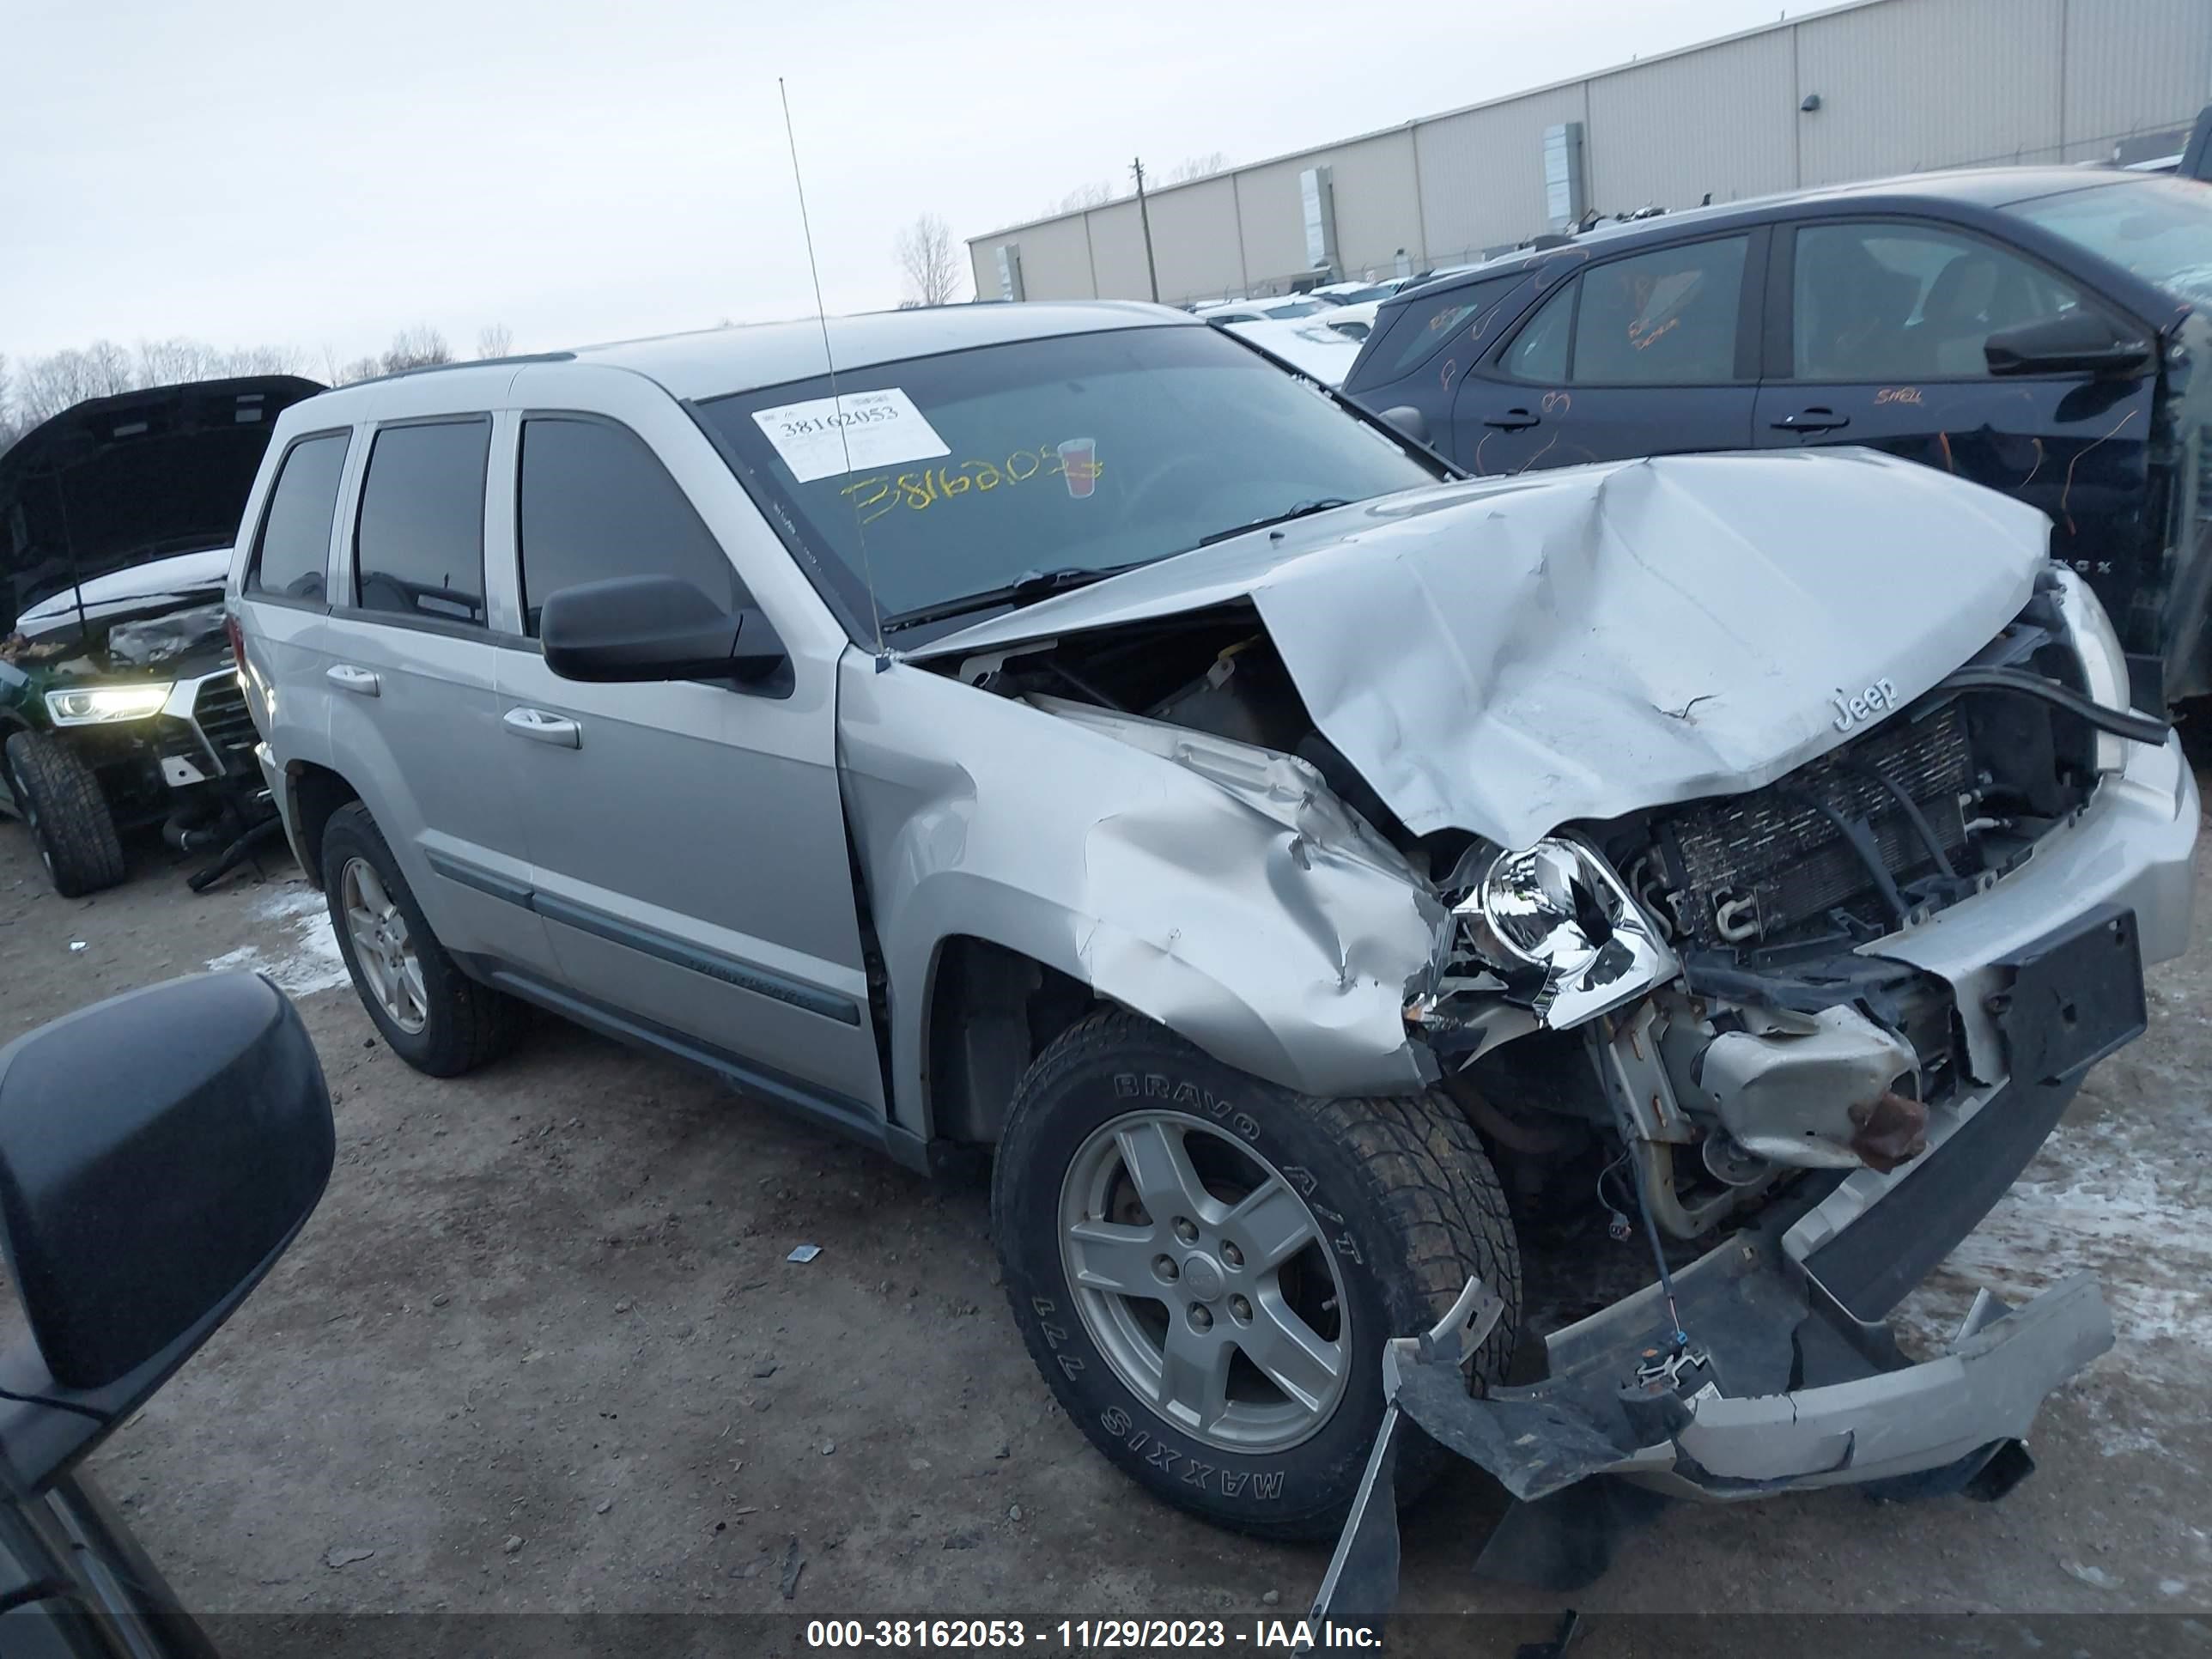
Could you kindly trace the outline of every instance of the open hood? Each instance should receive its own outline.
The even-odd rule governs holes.
[[[1850,702],[1878,685],[1881,706],[1903,706],[1980,650],[2027,602],[2047,558],[2048,520],[2014,500],[1924,467],[1865,450],[1669,457],[1425,489],[1247,534],[975,624],[908,654],[911,659],[1010,654],[1006,647],[1249,599],[1316,724],[1413,832],[1459,828],[1509,847],[1526,846],[1563,823],[1763,787],[1879,719]]]
[[[0,636],[9,633],[21,612],[84,581],[170,555],[231,544],[277,413],[325,388],[301,377],[274,374],[150,388],[81,403],[41,423],[0,456]]]

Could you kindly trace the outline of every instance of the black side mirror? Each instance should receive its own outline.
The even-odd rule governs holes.
[[[729,612],[689,582],[658,574],[608,579],[562,589],[546,599],[540,615],[540,640],[547,665],[556,676],[571,680],[606,683],[728,678],[746,682],[764,681],[788,662],[787,655],[765,614],[750,603]]]
[[[1431,442],[1428,424],[1422,410],[1412,405],[1397,405],[1381,411],[1379,418],[1407,437],[1425,447]]]
[[[0,1239],[35,1345],[0,1354],[0,1446],[17,1477],[31,1487],[54,1478],[152,1395],[235,1309],[288,1247],[320,1199],[333,1164],[334,1132],[328,1094],[312,1042],[295,1008],[267,980],[232,972],[173,981],[78,1011],[0,1048]]]
[[[2001,376],[2057,372],[2132,373],[2146,368],[2152,359],[2152,347],[2147,340],[2124,338],[2105,316],[2079,308],[2063,315],[1994,332],[1985,338],[1984,352],[1990,374]]]

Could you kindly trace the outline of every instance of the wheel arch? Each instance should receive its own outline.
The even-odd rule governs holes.
[[[339,771],[317,763],[295,760],[287,763],[284,772],[285,805],[284,819],[293,836],[295,853],[310,884],[319,890],[322,888],[321,855],[323,836],[331,817],[347,803],[362,799],[360,792]]]

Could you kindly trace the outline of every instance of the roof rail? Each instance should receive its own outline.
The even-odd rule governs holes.
[[[487,368],[505,365],[574,361],[575,353],[568,349],[528,354],[520,354],[496,358],[469,360],[419,365],[352,381],[332,390],[342,390],[381,383],[418,375],[463,369]]]

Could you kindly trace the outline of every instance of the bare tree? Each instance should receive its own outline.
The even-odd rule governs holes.
[[[894,243],[895,256],[909,299],[921,305],[948,304],[957,297],[961,284],[961,263],[956,253],[950,228],[940,216],[925,212],[896,234]]]
[[[481,360],[500,359],[511,356],[513,351],[513,332],[504,323],[493,323],[478,329],[476,344],[476,356]]]
[[[1096,181],[1079,187],[1066,193],[1049,211],[1049,215],[1066,214],[1106,204],[1115,199],[1115,188],[1110,181]]]
[[[1228,157],[1224,152],[1216,151],[1200,155],[1188,157],[1166,172],[1160,181],[1164,185],[1173,185],[1194,181],[1221,173],[1228,165]]]
[[[408,369],[444,364],[453,362],[452,350],[441,333],[431,325],[421,324],[400,331],[381,358],[381,373],[394,374]]]
[[[331,383],[334,386],[341,386],[375,378],[386,372],[381,362],[374,356],[364,356],[345,363],[337,368]]]

